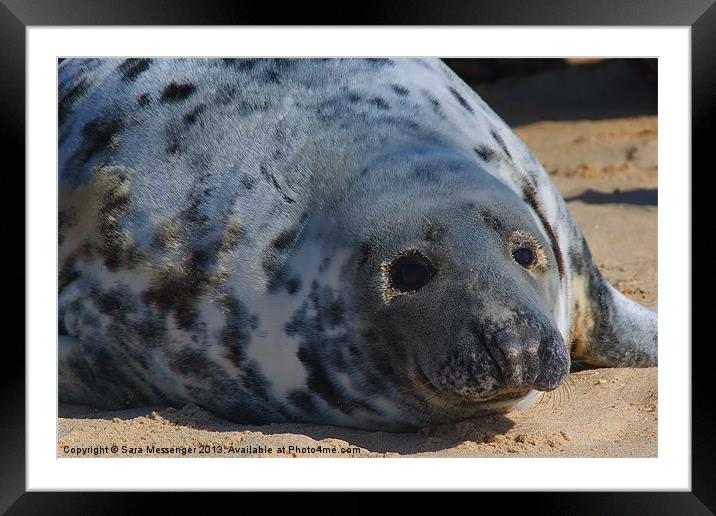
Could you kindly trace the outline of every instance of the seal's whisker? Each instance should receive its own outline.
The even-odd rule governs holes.
[[[563,386],[565,402],[566,400],[568,403],[571,398],[571,392],[570,387],[567,381],[566,381],[562,384]]]
[[[412,392],[416,391],[421,387],[427,386],[433,384],[435,380],[427,380],[429,381],[423,383],[417,384],[415,384],[411,387],[404,389],[400,389],[395,392],[400,393]],[[438,386],[434,386],[436,390],[438,390]]]
[[[546,404],[545,405],[549,403],[552,397],[552,393],[550,392],[544,391],[546,392],[543,392],[539,402],[540,403],[544,402]]]
[[[440,392],[436,392],[434,395],[424,400],[426,404],[427,403],[430,402],[435,399],[437,398],[441,399],[439,397],[441,393]]]
[[[567,383],[570,395],[570,399],[573,394],[575,387],[576,389],[576,384],[573,378],[569,377],[567,377]]]

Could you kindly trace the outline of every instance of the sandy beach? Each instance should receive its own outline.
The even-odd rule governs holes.
[[[182,408],[154,407],[103,413],[88,407],[63,405],[59,406],[58,457],[97,456],[236,456],[404,457],[427,456],[454,457],[653,457],[657,455],[658,400],[656,368],[643,369],[594,369],[572,373],[561,389],[545,395],[537,405],[525,411],[484,417],[452,425],[406,434],[364,431],[326,426],[295,424],[248,426],[225,421],[191,404]],[[596,261],[608,280],[626,295],[648,307],[657,308],[657,116],[644,108],[630,112],[613,106],[603,109],[604,117],[589,113],[580,120],[578,112],[560,117],[552,114],[548,96],[541,106],[545,113],[526,112],[519,107],[525,92],[559,83],[568,88],[571,83],[559,74],[570,74],[574,82],[584,81],[584,77],[572,67],[526,78],[509,78],[501,89],[495,82],[476,88],[500,115],[511,110],[518,115],[505,117],[545,167],[586,236]],[[614,63],[581,64],[599,72],[598,65],[614,74]],[[117,453],[103,450],[117,445]]]

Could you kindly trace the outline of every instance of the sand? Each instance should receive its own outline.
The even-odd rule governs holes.
[[[526,411],[490,416],[408,434],[373,432],[327,426],[297,424],[241,425],[223,420],[193,405],[181,408],[153,407],[113,412],[100,412],[88,407],[60,405],[58,429],[58,457],[95,456],[185,456],[276,457],[297,456],[330,457],[653,457],[657,455],[658,404],[657,395],[657,369],[621,369],[595,369],[572,373],[563,387],[543,397],[540,403]],[[538,121],[516,127],[516,131],[537,156],[566,200],[570,211],[585,234],[599,266],[609,281],[631,298],[651,308],[657,307],[657,116],[630,116],[597,120]]]

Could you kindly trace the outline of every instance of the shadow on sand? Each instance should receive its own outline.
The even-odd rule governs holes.
[[[575,201],[579,201],[590,204],[606,204],[613,203],[630,204],[644,206],[657,206],[658,196],[658,189],[637,189],[625,191],[615,191],[610,193],[597,191],[589,189],[581,194],[565,198],[565,202]]]
[[[386,453],[409,454],[434,452],[451,449],[465,441],[488,442],[494,437],[508,432],[515,425],[512,420],[501,414],[492,414],[450,425],[439,426],[415,432],[396,433],[311,424],[285,423],[262,425],[243,425],[219,418],[194,405],[188,405],[180,409],[161,407],[147,407],[109,412],[103,412],[87,407],[61,404],[59,410],[59,417],[77,419],[97,419],[112,420],[117,418],[126,421],[141,417],[162,418],[172,424],[198,430],[203,430],[222,433],[227,432],[258,432],[264,436],[252,436],[244,440],[246,444],[275,446],[277,442],[267,436],[285,436],[282,440],[284,444],[292,444],[291,440],[297,436],[305,436],[318,441],[325,439],[338,439],[375,453]],[[268,437],[268,443],[263,440]]]

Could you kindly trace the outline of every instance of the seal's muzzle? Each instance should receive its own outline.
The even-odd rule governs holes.
[[[520,330],[505,328],[495,333],[492,339],[485,344],[489,355],[493,358],[499,371],[503,388],[508,390],[529,388],[544,391],[552,390],[558,387],[569,373],[570,361],[566,346],[556,329],[548,325],[534,324]]]
[[[547,391],[555,389],[565,380],[570,368],[570,357],[560,333],[547,323],[530,322],[519,325],[508,325],[491,332],[482,331],[488,324],[475,322],[470,326],[475,339],[471,350],[459,349],[449,358],[438,373],[440,387],[454,396],[473,401],[482,401],[518,397],[532,389]]]

